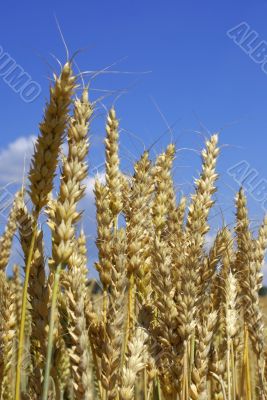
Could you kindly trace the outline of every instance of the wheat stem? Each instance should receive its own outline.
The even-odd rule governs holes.
[[[34,250],[37,234],[37,227],[38,213],[36,213],[35,219],[35,223],[31,240],[29,252],[26,266],[25,275],[24,285],[23,287],[21,312],[20,327],[18,348],[17,363],[16,372],[15,395],[15,400],[20,400],[21,371],[22,362],[24,349],[25,329],[25,325],[28,297],[27,299],[30,271]]]
[[[190,355],[189,372],[189,387],[191,386],[192,372],[193,367],[194,363],[195,345],[195,331],[192,333],[192,337],[190,339]]]
[[[227,343],[227,377],[228,395],[228,400],[232,400],[231,395],[231,354],[230,341],[228,338]]]
[[[233,400],[236,400],[237,387],[236,370],[235,359],[234,354],[234,350],[233,341],[231,338],[230,344],[231,360],[232,378],[232,386]]]
[[[147,370],[145,367],[144,372],[143,380],[144,382],[144,400],[148,400],[147,384]]]
[[[245,324],[244,333],[244,345],[243,364],[242,373],[241,386],[243,389],[242,396],[247,400],[251,400],[251,388],[250,373],[249,356],[248,352],[249,340],[249,335],[247,326]]]
[[[219,382],[220,385],[222,390],[223,398],[225,400],[227,400],[227,397],[224,383],[222,379],[223,378],[221,378],[216,374],[215,373],[210,371],[211,372],[209,372],[212,377]]]
[[[54,275],[53,287],[52,292],[52,297],[50,314],[49,323],[49,329],[48,338],[47,353],[45,371],[43,387],[42,400],[47,400],[48,398],[49,382],[51,366],[53,346],[53,338],[55,321],[57,304],[57,300],[59,288],[60,278],[62,267],[60,263],[56,268]]]

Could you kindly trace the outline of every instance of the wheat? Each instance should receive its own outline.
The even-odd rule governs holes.
[[[1,291],[0,295],[1,301],[1,331],[0,340],[1,356],[3,365],[3,369],[1,372],[1,398],[4,400],[9,400],[13,399],[14,393],[14,385],[10,382],[12,382],[12,378],[14,363],[14,355],[16,334],[15,330],[16,324],[15,297],[12,285],[7,279],[3,272],[1,270],[0,281]]]
[[[217,312],[215,311],[211,313],[204,316],[202,324],[197,328],[199,340],[197,344],[195,360],[195,367],[193,371],[193,378],[194,384],[191,388],[191,395],[193,399],[205,400],[208,396],[208,389],[207,385],[208,373],[208,363],[211,344],[217,317]]]
[[[166,151],[157,158],[153,173],[154,174],[155,188],[155,197],[153,205],[153,220],[155,229],[159,237],[163,232],[168,216],[168,212],[171,206],[170,201],[169,195],[170,187],[170,180],[171,168],[172,168],[175,155],[175,146],[172,144],[167,147]]]
[[[123,205],[122,198],[122,183],[119,168],[118,140],[119,136],[118,127],[119,127],[119,123],[117,119],[115,110],[116,109],[112,108],[109,113],[107,118],[106,131],[107,136],[105,140],[106,150],[106,178],[107,186],[109,193],[109,200],[110,210],[113,216],[114,221],[122,209]]]
[[[187,340],[193,332],[195,325],[196,303],[198,299],[199,291],[198,281],[200,280],[200,259],[201,253],[204,243],[204,236],[208,230],[207,219],[209,211],[213,203],[211,197],[215,190],[214,184],[217,178],[215,170],[216,162],[219,152],[217,145],[218,138],[215,134],[206,144],[206,149],[202,152],[203,162],[203,170],[200,178],[196,180],[196,193],[192,196],[192,200],[189,209],[186,226],[186,244],[187,248],[181,275],[181,283],[183,290],[178,296],[180,320],[180,333],[184,340]]]
[[[86,329],[85,306],[86,284],[86,279],[85,266],[83,260],[83,255],[79,253],[79,248],[75,251],[73,251],[73,258],[70,263],[70,269],[66,279],[67,279],[67,289],[66,293],[68,300],[68,331],[70,339],[70,347],[69,352],[71,373],[73,380],[73,387],[76,400],[84,399],[89,400],[93,398],[92,387],[92,378],[90,358],[89,347],[89,339]]]
[[[151,199],[151,195],[153,192],[153,179],[151,173],[152,166],[149,159],[149,155],[146,151],[135,165],[135,172],[131,184],[131,188],[128,194],[128,207],[129,207],[127,223],[127,236],[128,246],[127,250],[128,258],[128,273],[131,275],[139,272],[139,268],[143,266],[145,261],[144,242],[146,234],[149,229],[149,222]]]
[[[63,141],[63,136],[68,120],[68,113],[75,86],[75,78],[73,75],[71,63],[67,62],[63,67],[59,76],[54,75],[54,84],[50,89],[50,100],[46,107],[44,118],[40,126],[40,134],[35,145],[34,155],[33,155],[31,168],[29,173],[30,187],[29,192],[32,202],[37,210],[41,210],[47,203],[49,194],[52,190],[53,186],[53,181],[57,165],[60,147]]]
[[[15,298],[14,300],[15,304],[16,325],[16,331],[18,334],[19,330],[21,314],[21,303],[22,291],[22,287],[20,273],[20,269],[18,265],[14,265],[13,268],[13,275],[12,279],[13,291]]]
[[[49,213],[50,218],[48,223],[52,232],[52,257],[50,260],[50,277],[52,282],[51,306],[49,328],[45,375],[42,396],[43,400],[47,400],[48,395],[49,381],[52,353],[54,327],[56,316],[57,297],[60,284],[60,278],[61,270],[65,268],[74,250],[75,226],[80,218],[80,214],[77,210],[77,205],[83,196],[86,188],[82,183],[87,176],[88,169],[85,159],[87,155],[89,146],[88,137],[87,138],[92,112],[91,104],[88,99],[88,90],[84,89],[81,99],[76,99],[74,103],[74,115],[70,122],[68,132],[68,156],[63,158],[63,162],[62,177],[60,186],[60,190],[57,201],[52,201]]]
[[[70,360],[67,348],[65,343],[63,337],[61,337],[60,336],[58,345],[55,356],[55,368],[57,376],[57,382],[59,390],[61,396],[64,396],[66,392],[70,382],[71,377]]]
[[[126,245],[125,232],[122,230],[118,230],[115,235],[113,241],[113,249],[114,265],[112,270],[108,311],[105,333],[105,341],[103,344],[101,365],[102,369],[101,381],[104,388],[107,392],[107,399],[111,400],[116,398],[119,378],[119,373],[122,349],[123,345],[123,335],[125,312],[125,291],[126,287],[125,283],[126,277]]]
[[[31,264],[28,289],[30,307],[31,321],[31,339],[30,352],[32,356],[33,373],[29,376],[29,389],[33,398],[40,396],[44,363],[46,352],[48,321],[48,305],[49,295],[46,282],[45,269],[45,263],[43,251],[43,233],[39,229],[37,232]],[[28,211],[22,198],[18,206],[18,214],[17,218],[19,226],[20,242],[24,254],[25,266],[29,256],[29,251],[35,225],[33,216]]]
[[[22,197],[22,193],[20,190],[15,196],[10,213],[9,214],[8,221],[3,234],[0,238],[0,250],[1,254],[0,263],[0,270],[5,270],[8,264],[11,253],[11,251],[13,239],[17,229],[17,223],[18,203]]]
[[[99,254],[98,261],[96,264],[96,269],[98,270],[103,287],[106,288],[110,285],[111,279],[111,273],[112,267],[111,256],[112,224],[112,220],[113,220],[111,211],[109,208],[109,192],[107,186],[102,184],[98,181],[96,181],[95,186],[95,198],[97,214],[97,230],[98,228],[96,244],[97,245]]]
[[[63,141],[64,133],[68,119],[68,113],[72,95],[75,87],[75,77],[73,76],[70,62],[67,62],[64,66],[59,77],[54,76],[54,85],[50,89],[50,100],[46,107],[44,117],[40,127],[40,132],[36,143],[29,173],[30,186],[28,191],[34,207],[33,212],[34,224],[25,271],[25,276],[22,299],[22,308],[17,361],[15,399],[20,400],[21,372],[22,360],[24,349],[25,325],[27,302],[27,294],[31,264],[37,233],[37,228],[38,218],[43,207],[47,204],[49,196],[53,188],[53,182],[57,166],[60,147]]]
[[[120,400],[132,400],[134,397],[134,387],[137,376],[145,367],[145,362],[146,346],[145,344],[147,337],[146,333],[141,328],[137,328],[136,332],[128,346],[129,352],[127,359],[126,365],[123,369],[122,374],[122,381],[120,391]]]
[[[267,396],[265,327],[259,295],[263,282],[263,266],[267,244],[267,216],[255,236],[251,230],[244,190],[240,189],[236,199],[236,225],[233,233],[227,225],[218,228],[212,247],[208,250],[206,236],[210,228],[209,215],[214,203],[217,177],[216,166],[219,153],[218,134],[209,137],[202,152],[202,170],[190,201],[176,190],[173,168],[177,148],[171,143],[154,161],[149,151],[145,151],[133,166],[133,172],[124,173],[119,148],[119,122],[113,107],[108,113],[106,124],[105,155],[105,183],[95,182],[96,227],[98,256],[94,263],[100,278],[100,289],[88,275],[90,255],[86,250],[93,244],[78,224],[86,223],[78,203],[85,198],[88,174],[89,130],[93,121],[94,108],[89,100],[88,89],[84,88],[80,97],[76,97],[77,79],[73,73],[71,62],[67,62],[54,80],[33,154],[28,183],[15,197],[0,243],[1,256],[0,267],[0,398],[4,400],[53,400],[214,400],[265,400]],[[13,275],[9,277],[13,239],[17,235],[23,255],[23,265],[14,266]],[[68,149],[66,156],[60,149],[65,143]],[[31,200],[27,205],[27,191]]]
[[[69,155],[63,159],[62,177],[59,195],[57,200],[54,204],[54,208],[51,211],[49,225],[52,231],[52,238],[53,242],[52,253],[52,257],[50,261],[50,267],[54,268],[60,264],[66,265],[72,253],[73,249],[74,226],[78,221],[80,217],[80,213],[76,209],[78,201],[83,197],[86,187],[82,185],[82,181],[87,177],[87,164],[83,161],[87,155],[89,146],[87,137],[90,120],[92,113],[92,109],[88,99],[88,91],[84,90],[81,100],[77,99],[74,104],[74,115],[70,122],[68,133]]]

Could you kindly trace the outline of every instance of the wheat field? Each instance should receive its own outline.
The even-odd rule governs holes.
[[[263,221],[257,234],[252,234],[244,191],[241,187],[234,200],[236,220],[234,229],[222,225],[210,249],[206,248],[206,236],[210,229],[208,217],[213,206],[217,179],[216,165],[219,154],[218,134],[207,138],[202,154],[202,169],[190,198],[176,197],[173,175],[173,164],[177,150],[172,142],[154,161],[147,150],[135,164],[133,177],[121,172],[119,153],[119,120],[113,107],[108,113],[106,123],[105,183],[96,180],[94,191],[96,210],[98,260],[95,264],[102,287],[95,294],[88,271],[87,237],[81,226],[84,216],[79,210],[79,203],[85,194],[88,172],[87,157],[90,150],[90,128],[95,108],[86,87],[80,93],[71,62],[67,62],[53,79],[50,89],[50,98],[45,108],[33,154],[27,181],[16,195],[5,229],[0,239],[0,326],[0,400],[135,400],[262,400],[267,399],[267,377],[264,314],[259,294],[263,277],[262,270],[267,242],[267,216]],[[7,272],[15,234],[19,239],[24,258],[22,269],[14,264],[11,277]],[[51,246],[45,246],[44,229],[47,225],[51,233]],[[67,143],[68,152],[64,156],[60,148]],[[46,223],[40,223],[41,214],[46,216]],[[50,254],[44,253],[47,247],[52,249]]]

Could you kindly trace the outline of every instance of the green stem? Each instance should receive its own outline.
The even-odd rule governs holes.
[[[57,304],[57,300],[59,288],[60,278],[62,266],[63,265],[59,264],[56,269],[54,277],[52,292],[52,299],[50,315],[48,340],[47,352],[44,381],[43,387],[42,400],[47,400],[48,398],[49,382],[51,366],[52,355],[53,347],[53,338],[55,321]]]
[[[33,257],[35,245],[37,234],[37,227],[38,213],[36,213],[32,236],[26,265],[24,283],[22,297],[22,303],[21,314],[20,327],[18,349],[17,360],[16,373],[15,396],[15,400],[20,400],[21,376],[21,372],[23,357],[24,350],[25,332],[25,325],[27,308],[28,296],[27,298],[31,264]]]

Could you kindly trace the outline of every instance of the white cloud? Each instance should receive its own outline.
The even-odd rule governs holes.
[[[21,137],[12,142],[5,148],[0,150],[0,184],[7,184],[17,182],[17,183],[22,181],[24,175],[27,171],[33,149],[33,145],[36,138],[33,135],[28,137]]]
[[[32,135],[27,137],[20,137],[13,142],[9,143],[6,148],[0,148],[0,185],[4,185],[12,183],[20,183],[25,176],[27,175],[36,137]],[[105,182],[105,172],[103,172],[104,163],[95,168],[91,171],[88,171],[94,174],[88,177],[86,181],[87,188],[86,191],[86,196],[93,200],[94,196],[94,187],[96,179],[103,183]],[[67,145],[65,142],[62,147],[62,153],[67,155]]]

